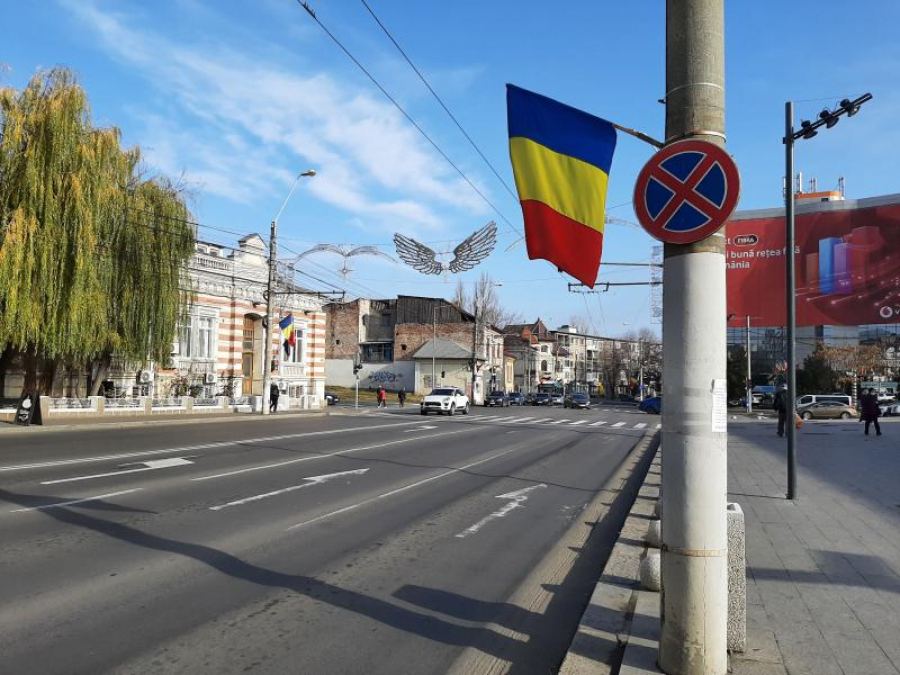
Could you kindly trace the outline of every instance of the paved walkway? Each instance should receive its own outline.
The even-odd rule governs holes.
[[[786,444],[775,436],[773,424],[731,424],[729,430],[729,499],[741,504],[746,517],[748,651],[732,657],[733,674],[739,675],[779,673],[821,675],[837,674],[858,675],[900,674],[900,428],[886,424],[884,437],[864,436],[859,423],[807,423],[799,434],[798,501],[786,501]]]

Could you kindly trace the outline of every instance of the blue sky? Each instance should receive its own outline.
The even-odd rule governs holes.
[[[43,0],[9,4],[1,28],[3,85],[21,87],[35,71],[60,64],[74,69],[90,96],[95,124],[120,126],[126,143],[141,145],[150,168],[184,178],[194,189],[192,209],[199,223],[237,232],[266,232],[297,172],[313,167],[320,175],[302,183],[280,220],[281,242],[298,252],[318,243],[375,244],[392,254],[391,233],[402,232],[446,251],[489,220],[497,220],[500,236],[494,255],[462,279],[471,284],[484,269],[500,282],[499,296],[510,309],[559,325],[581,315],[601,334],[613,335],[651,324],[648,287],[623,288],[596,295],[569,294],[565,277],[544,261],[528,261],[523,244],[506,251],[522,231],[520,208],[427,92],[358,0],[316,0],[311,3],[321,21],[351,50],[513,225],[509,227],[433,149],[331,41],[294,0],[162,0],[157,1]],[[504,85],[510,81],[661,139],[664,121],[664,2],[576,1],[552,4],[520,0],[425,2],[369,0],[371,6],[508,183],[513,184],[507,149]],[[782,1],[733,1],[726,4],[727,143],[743,175],[741,209],[778,206],[781,202],[783,103],[795,99],[798,116],[812,117],[841,98],[871,91],[875,97],[860,114],[798,147],[796,167],[826,190],[846,176],[848,198],[898,192],[896,170],[900,128],[893,119],[900,108],[900,4],[893,0],[824,1],[790,7],[795,19],[786,27]],[[457,277],[431,278],[383,260],[355,258],[349,279],[340,279],[341,258],[319,253],[306,259],[307,271],[356,295],[389,297],[398,293],[451,296]],[[654,149],[620,134],[609,183],[608,215],[634,221],[630,198],[637,173]],[[608,224],[604,241],[604,261],[648,262],[653,241],[640,230]],[[600,281],[646,281],[647,269],[601,268]],[[233,236],[201,229],[206,238],[233,245]]]

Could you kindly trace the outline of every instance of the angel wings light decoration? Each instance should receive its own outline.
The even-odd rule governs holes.
[[[472,269],[491,254],[496,244],[496,224],[492,221],[471,235],[452,250],[453,258],[449,263],[438,260],[438,256],[447,256],[450,252],[437,252],[425,245],[398,233],[393,236],[398,257],[407,264],[423,274],[440,274],[444,272],[456,273]]]
[[[308,250],[300,254],[297,258],[297,261],[308,255],[321,252],[329,252],[342,256],[343,260],[343,265],[340,272],[345,279],[352,270],[349,265],[349,258],[358,256],[367,255],[378,257],[388,260],[392,262],[396,262],[391,256],[383,252],[374,246],[358,246],[354,248],[349,245],[326,244],[319,244]]]

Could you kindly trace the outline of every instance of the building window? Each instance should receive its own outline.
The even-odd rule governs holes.
[[[380,326],[385,327],[390,326],[390,313],[382,313],[380,316]]]
[[[361,345],[362,359],[364,362],[375,363],[392,362],[393,358],[393,343],[375,343]]]
[[[192,315],[184,319],[177,328],[178,342],[178,353],[183,358],[216,359],[217,331],[217,320],[215,316],[202,316]]]
[[[295,345],[289,348],[283,360],[284,363],[304,363],[305,357],[305,331],[301,329],[295,323]]]

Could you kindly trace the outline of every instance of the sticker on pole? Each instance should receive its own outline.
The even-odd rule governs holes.
[[[651,236],[666,243],[685,244],[701,240],[718,231],[732,214],[738,203],[740,190],[740,179],[736,163],[723,148],[705,141],[690,139],[669,144],[654,155],[643,167],[636,182],[634,196],[634,210],[641,225]]]

